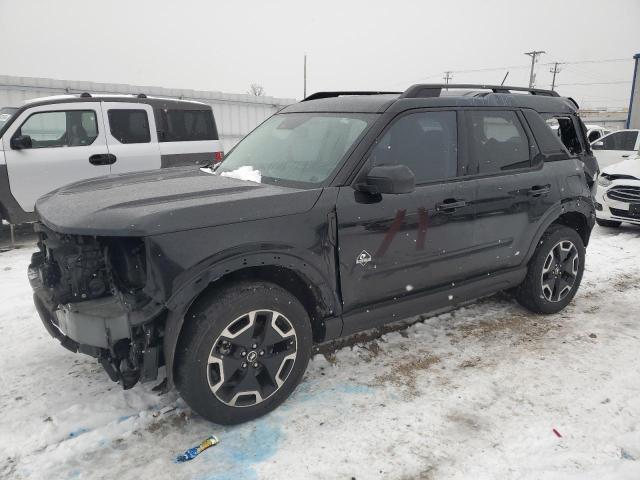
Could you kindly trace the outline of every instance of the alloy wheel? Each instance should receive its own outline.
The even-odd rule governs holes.
[[[214,343],[208,359],[207,372],[209,387],[218,400],[232,407],[245,407],[257,405],[273,395],[283,384],[292,370],[297,354],[297,339],[296,332],[291,322],[282,314],[276,311],[267,309],[251,311],[233,320],[222,332]]]
[[[572,290],[578,274],[580,260],[577,248],[571,241],[564,240],[557,243],[549,252],[544,262],[541,277],[541,282],[542,292],[545,299],[551,302],[558,302],[564,299]]]

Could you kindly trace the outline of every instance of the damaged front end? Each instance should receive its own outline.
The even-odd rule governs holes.
[[[148,381],[157,378],[158,368],[164,362],[161,357],[163,306],[144,293],[146,278],[146,252],[144,239],[133,237],[97,237],[59,234],[50,230],[41,224],[36,224],[39,251],[33,254],[28,273],[34,296],[35,306],[48,332],[70,350],[90,355],[98,359],[112,380],[118,381],[126,390],[139,381]]]

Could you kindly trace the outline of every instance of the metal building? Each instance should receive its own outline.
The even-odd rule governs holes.
[[[111,94],[136,94],[143,93],[150,96],[195,100],[210,104],[214,113],[221,141],[225,151],[229,149],[261,122],[285,106],[295,102],[295,99],[286,99],[267,96],[255,96],[247,94],[231,94],[214,91],[202,91],[122,84],[110,84],[80,81],[58,80],[41,78],[6,76],[0,75],[0,107],[17,107],[23,105],[24,101],[35,98],[55,95],[80,93],[85,92]]]

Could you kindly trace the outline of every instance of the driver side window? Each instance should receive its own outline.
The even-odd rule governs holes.
[[[32,148],[47,148],[83,146],[92,144],[98,134],[96,112],[89,110],[73,110],[71,111],[59,111],[41,112],[30,115],[16,132],[14,137],[26,135],[32,138]]]
[[[415,177],[416,184],[426,183],[456,177],[458,153],[457,144],[457,130],[456,111],[438,111],[436,112],[421,112],[405,115],[397,119],[378,142],[371,155],[372,165],[404,165],[411,169]]]

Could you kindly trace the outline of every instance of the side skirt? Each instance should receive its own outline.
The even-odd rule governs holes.
[[[423,293],[418,293],[405,296],[396,300],[390,300],[359,309],[343,314],[343,328],[340,336],[344,337],[357,332],[379,327],[385,324],[422,314],[426,314],[444,309],[482,297],[519,285],[525,278],[527,270],[526,266],[510,270],[478,277],[459,283],[452,287],[448,285]]]

